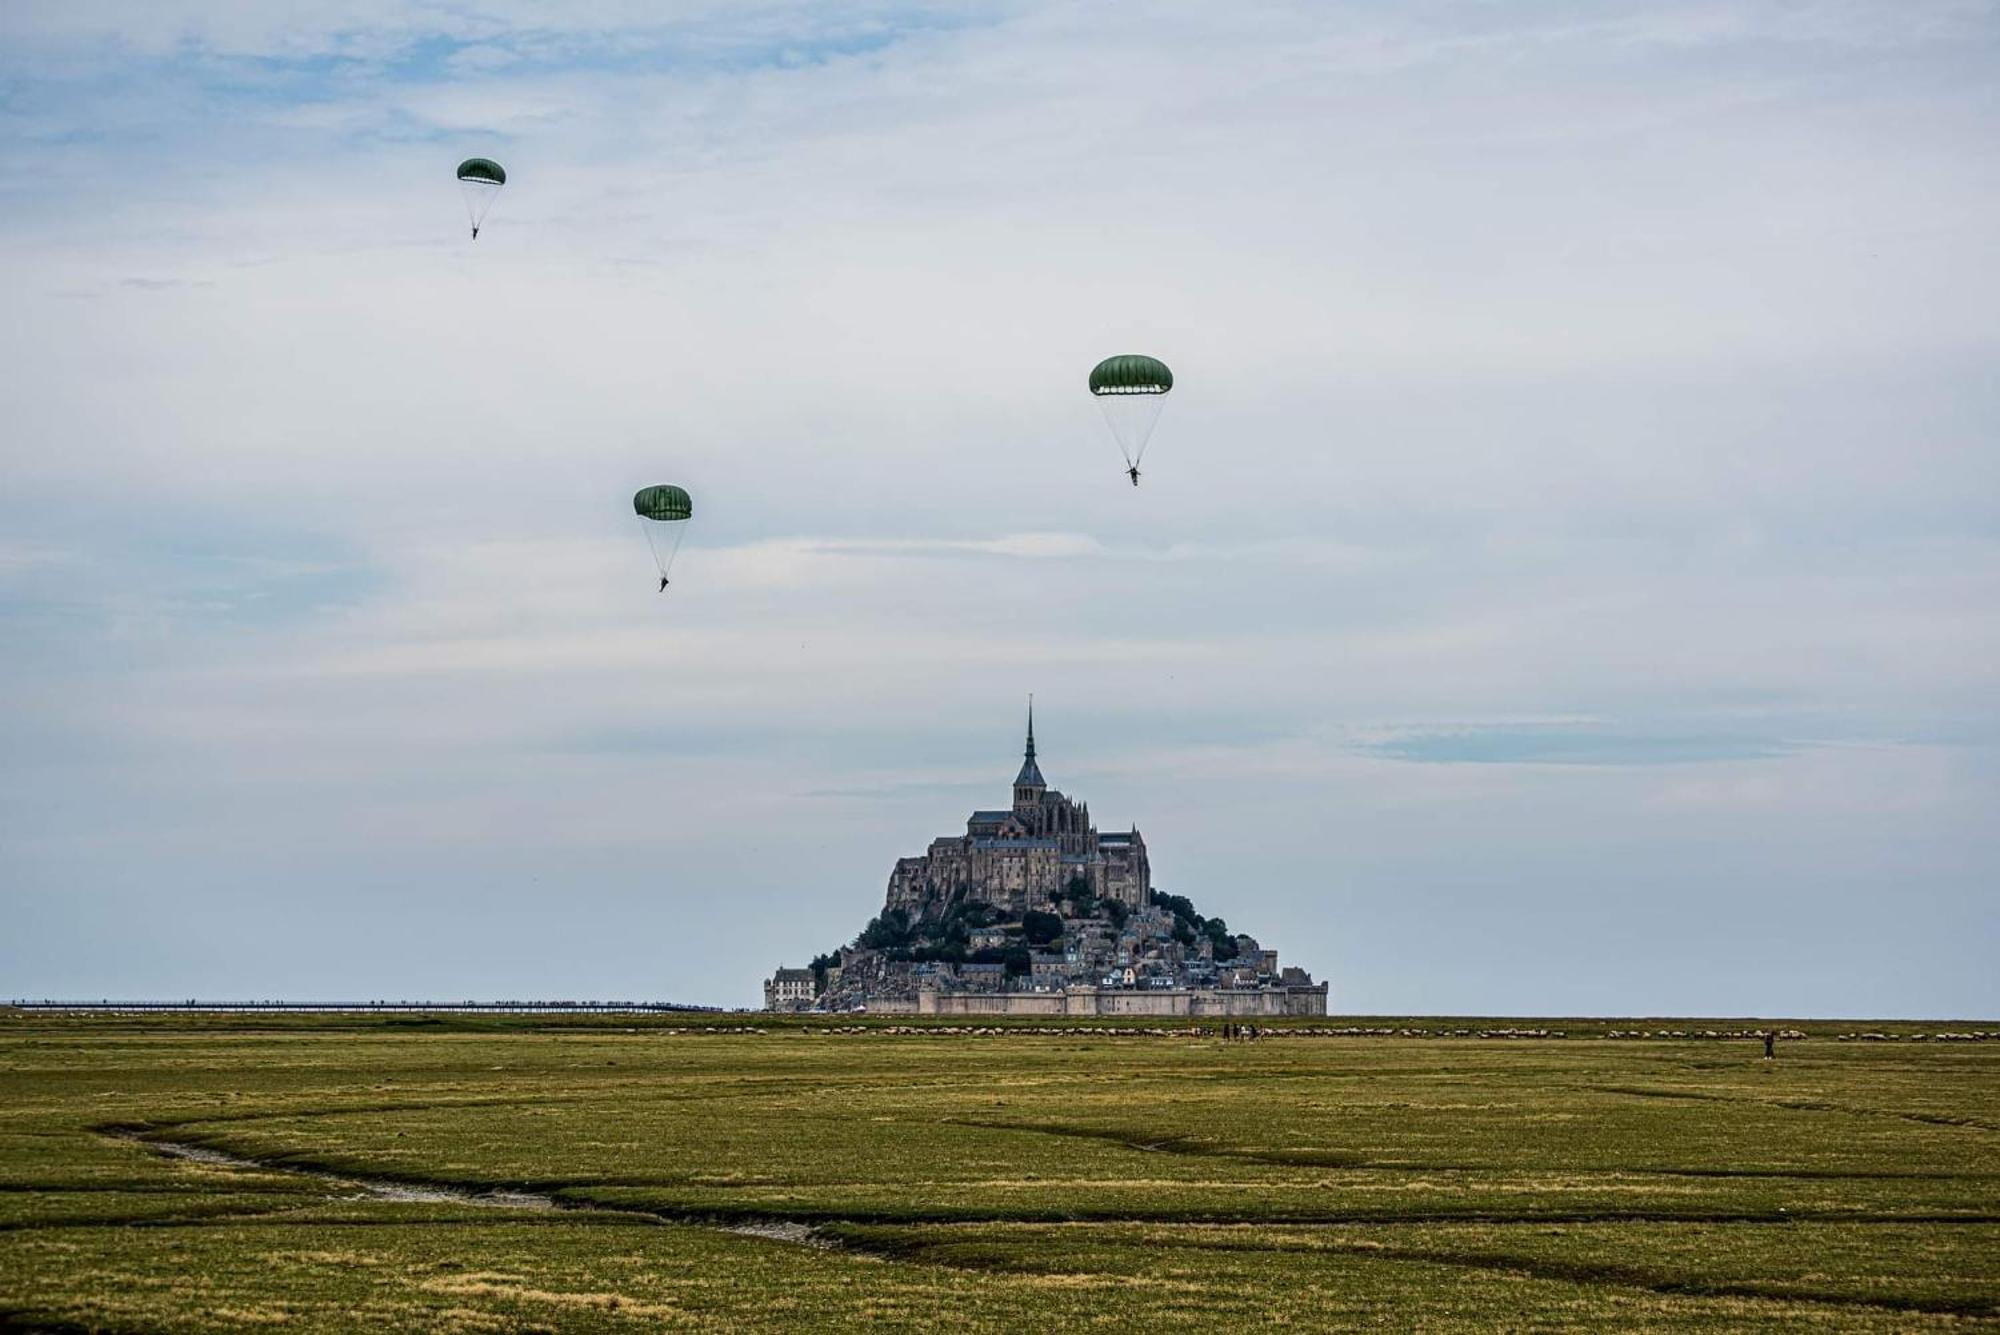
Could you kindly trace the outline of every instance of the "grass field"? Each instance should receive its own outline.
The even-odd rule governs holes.
[[[0,1013],[0,1328],[56,1330],[634,1330],[654,1328],[1218,1329],[1293,1326],[1734,1329],[1755,1325],[1887,1330],[2000,1325],[2000,1043],[1840,1042],[1822,1025],[1766,1063],[1754,1042],[1607,1039],[1573,1022],[1565,1039],[1505,1041],[1430,1036],[1221,1040],[1180,1035],[820,1033],[802,1024],[669,1019],[114,1017]]]

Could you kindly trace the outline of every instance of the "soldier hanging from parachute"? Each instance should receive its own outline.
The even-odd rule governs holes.
[[[483,221],[507,179],[506,172],[498,163],[486,158],[470,158],[458,165],[456,176],[465,202],[473,241],[477,239]]]
[[[633,504],[658,570],[660,592],[664,592],[670,584],[670,570],[692,512],[691,499],[687,491],[675,485],[657,485],[644,488],[635,495]],[[667,525],[663,531],[658,525]]]
[[[1117,355],[1101,361],[1091,372],[1088,387],[1100,406],[1125,459],[1128,475],[1135,488],[1140,480],[1140,463],[1164,403],[1164,396],[1172,389],[1174,381],[1172,372],[1161,360],[1145,355]]]

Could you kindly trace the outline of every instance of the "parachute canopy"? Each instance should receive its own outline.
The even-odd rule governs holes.
[[[679,521],[691,518],[692,508],[689,493],[681,487],[670,485],[654,485],[640,490],[634,497],[634,511],[641,518],[658,521]]]
[[[485,217],[507,179],[505,170],[498,163],[486,158],[470,158],[459,164],[456,174],[465,203],[472,236],[476,240]]]
[[[1097,364],[1090,374],[1089,387],[1092,395],[1161,395],[1171,391],[1174,382],[1172,373],[1165,363],[1150,356],[1129,354],[1109,357]]]
[[[496,186],[505,184],[507,178],[504,168],[494,161],[483,158],[470,158],[459,164],[456,175],[460,182],[485,182]]]

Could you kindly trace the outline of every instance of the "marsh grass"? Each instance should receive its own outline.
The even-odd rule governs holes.
[[[1824,1029],[1766,1063],[1757,1044],[1590,1038],[1505,1043],[1448,1037],[1301,1038],[1228,1045],[1209,1038],[995,1033],[944,1038],[789,1022],[741,1035],[742,1018],[633,1024],[623,1017],[448,1017],[435,1026],[303,1017],[85,1017],[0,1015],[0,1326],[83,1330],[394,1329],[897,1328],[1021,1329],[1264,1326],[1743,1328],[1747,1325],[1893,1330],[2000,1321],[2000,1044],[1837,1043]],[[560,1209],[493,1210],[469,1202],[371,1200],[360,1181],[547,1192]],[[166,1157],[159,1144],[205,1146],[256,1162],[247,1168]],[[810,1227],[820,1247],[733,1231],[745,1221]]]

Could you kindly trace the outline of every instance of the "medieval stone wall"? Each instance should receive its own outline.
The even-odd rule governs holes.
[[[941,992],[927,988],[920,991],[916,1003],[917,1013],[937,1015],[1118,1016],[1194,1017],[1323,1016],[1327,1013],[1328,984],[1299,987],[1242,989],[1167,989],[1145,990],[1070,988],[1060,992]]]

